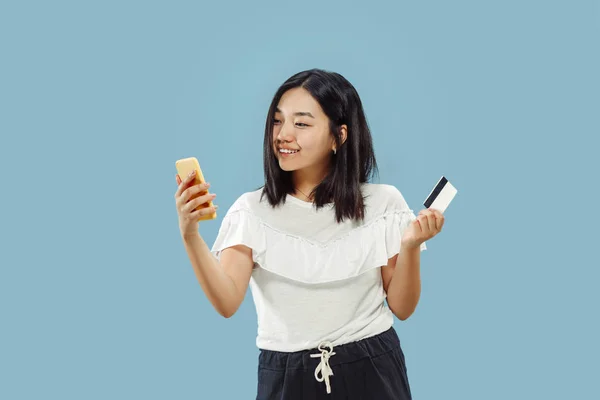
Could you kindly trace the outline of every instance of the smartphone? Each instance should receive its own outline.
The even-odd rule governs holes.
[[[203,174],[198,161],[195,157],[191,157],[178,160],[175,162],[177,172],[181,180],[184,181],[192,171],[196,170],[196,174],[194,180],[190,186],[200,184],[205,182]],[[217,215],[216,210],[214,213],[202,216],[197,220],[199,221],[216,219]],[[194,211],[204,208],[212,207],[213,203],[212,200],[206,203],[199,205]],[[191,200],[204,195],[208,193],[208,190],[204,190],[192,196],[190,199]]]

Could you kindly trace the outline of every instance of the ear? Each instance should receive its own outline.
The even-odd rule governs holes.
[[[340,132],[342,146],[344,144],[347,138],[347,125],[343,124],[340,129]]]
[[[343,124],[344,125],[341,125],[339,133],[340,134],[341,144],[342,145],[344,144],[347,138],[347,125]]]

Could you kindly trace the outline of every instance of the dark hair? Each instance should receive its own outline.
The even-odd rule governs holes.
[[[320,105],[330,122],[330,131],[336,142],[336,153],[333,157],[327,176],[313,191],[315,207],[318,209],[328,203],[334,203],[337,222],[341,222],[346,218],[360,220],[364,219],[364,199],[360,189],[361,184],[367,182],[377,168],[371,135],[359,95],[353,85],[340,74],[319,69],[312,69],[295,74],[282,84],[276,92],[270,106],[266,120],[263,156],[265,180],[261,198],[265,195],[272,207],[285,202],[286,195],[294,193],[291,171],[281,170],[273,146],[273,122],[277,106],[284,93],[293,88],[301,87],[308,91]],[[347,138],[342,146],[339,130],[342,124],[347,124]]]

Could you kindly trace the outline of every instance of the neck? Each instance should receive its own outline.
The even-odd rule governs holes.
[[[292,177],[292,181],[295,187],[300,193],[304,197],[310,196],[312,191],[325,177],[327,173],[327,170],[323,168],[315,168],[311,170],[304,169],[293,171]]]

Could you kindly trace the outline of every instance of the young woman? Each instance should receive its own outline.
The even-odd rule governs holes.
[[[208,188],[208,184],[190,185],[192,177],[177,177],[178,188],[175,195],[182,238],[199,283],[215,309],[225,317],[231,317],[238,309],[250,284],[258,316],[258,399],[359,399],[394,400],[411,398],[404,356],[393,323],[393,315],[404,321],[415,311],[420,295],[420,251],[426,249],[425,241],[439,233],[444,223],[444,216],[437,210],[424,209],[416,217],[397,188],[391,185],[367,183],[373,170],[377,168],[371,136],[358,93],[346,79],[337,73],[314,69],[293,75],[277,90],[268,112],[264,140],[265,185],[260,189],[241,195],[226,213],[214,245],[210,250],[199,233],[197,219],[203,213],[213,213],[213,209],[191,210],[215,197],[213,193],[189,201],[192,195]]]

